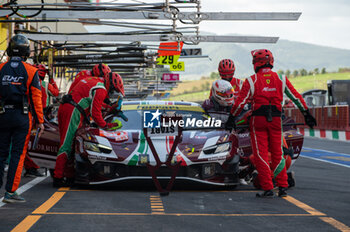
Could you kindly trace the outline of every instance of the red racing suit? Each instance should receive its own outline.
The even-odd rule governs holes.
[[[232,86],[234,90],[234,95],[237,97],[238,96],[240,91],[242,87],[243,81],[237,78],[233,77],[231,81],[230,82],[230,83]]]
[[[53,97],[58,97],[59,93],[59,90],[56,84],[56,83],[53,78],[49,80],[48,86],[46,81],[42,81],[40,80],[42,88],[41,87],[42,95],[42,102],[43,108],[47,107],[49,104],[49,100],[48,95],[55,96]]]
[[[280,76],[269,68],[262,68],[255,74],[245,80],[240,93],[234,105],[231,110],[231,115],[236,116],[241,112],[242,108],[251,97],[252,101],[252,116],[250,122],[250,129],[251,141],[256,167],[259,177],[260,185],[264,191],[273,189],[272,176],[274,176],[277,186],[282,187],[288,187],[287,176],[286,172],[285,161],[282,155],[282,121],[281,116],[283,97],[283,92],[290,98],[301,111],[305,111],[308,109],[303,98],[294,88],[288,79],[284,76]],[[270,151],[271,155],[271,166],[270,168],[268,152]]]
[[[60,105],[58,112],[58,118],[60,137],[60,147],[58,153],[54,174],[54,178],[72,177],[73,173],[71,171],[65,175],[65,170],[68,159],[70,159],[74,137],[77,129],[81,127],[84,119],[84,116],[80,113],[78,109],[69,103],[65,103]],[[108,96],[107,90],[106,90],[102,79],[97,77],[88,77],[78,82],[71,91],[71,95],[74,102],[81,106],[84,110],[87,117],[91,115],[96,124],[103,129],[106,125],[101,113],[102,103]]]
[[[75,77],[69,89],[68,93],[71,93],[72,90],[79,82],[87,77],[89,77],[93,76],[92,72],[89,70],[84,70],[80,72],[75,76]]]

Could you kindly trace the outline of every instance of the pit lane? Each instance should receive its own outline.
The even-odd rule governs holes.
[[[255,198],[255,189],[250,186],[240,186],[235,190],[189,190],[182,190],[178,188],[166,197],[160,197],[156,191],[145,188],[115,189],[110,190],[102,189],[64,188],[56,189],[51,187],[51,181],[49,177],[43,180],[22,194],[28,202],[20,204],[4,204],[0,209],[1,220],[0,231],[107,231],[147,231],[151,230],[164,231],[261,231],[269,230],[282,231],[350,231],[350,180],[350,163],[347,158],[350,153],[349,149],[350,143],[307,138],[304,144],[303,156],[298,159],[293,168],[296,177],[296,188],[290,189],[288,198],[261,199]],[[23,178],[23,186],[39,178]]]

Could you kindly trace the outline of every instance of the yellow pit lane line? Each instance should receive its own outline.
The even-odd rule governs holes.
[[[312,215],[317,216],[327,216],[323,213],[322,213],[315,209],[309,206],[302,202],[301,202],[290,196],[287,196],[282,199],[284,199],[300,208]]]
[[[232,193],[236,193],[251,192],[249,193],[260,192],[257,190],[173,190],[170,192],[201,192],[206,193],[210,192],[217,193],[225,193],[229,192]],[[85,189],[72,189],[64,190],[67,188],[61,188],[57,191],[67,191],[71,192],[90,191],[99,191],[101,190]]]
[[[290,196],[287,196],[283,198],[293,204],[309,213],[314,216],[327,216],[327,215],[309,206],[302,202],[301,202]],[[342,223],[331,217],[319,217],[321,220],[329,224],[339,230],[343,232],[350,232],[350,227],[349,227]]]
[[[10,231],[13,232],[24,232],[29,230],[41,217],[40,215],[29,215],[19,224],[12,230]]]
[[[27,216],[24,220],[17,225],[11,232],[25,232],[29,230],[42,216],[42,215],[46,214],[48,210],[52,208],[58,201],[62,199],[62,198],[66,192],[59,192],[57,191],[45,202],[35,210],[32,213],[32,215]],[[42,214],[40,215],[35,215],[37,214]]]
[[[150,198],[150,204],[152,212],[152,214],[157,214],[161,215],[164,214],[164,208],[162,200],[160,197],[161,196],[155,195],[151,195]]]
[[[341,231],[346,232],[350,232],[350,227],[349,227],[342,223],[330,217],[320,217],[321,220],[332,225],[334,227]]]
[[[207,216],[214,217],[255,217],[259,216],[264,217],[289,217],[293,216],[300,217],[315,217],[314,215],[308,214],[220,214],[198,213],[163,213],[159,212],[145,213],[92,213],[80,213],[60,212],[49,212],[44,215],[77,215],[104,216],[151,216],[155,213],[160,214],[166,216],[200,216],[209,217]]]
[[[217,217],[316,217],[332,226],[340,231],[345,232],[350,232],[350,227],[342,223],[331,217],[327,217],[327,215],[298,200],[291,196],[284,197],[283,199],[300,208],[307,212],[306,214],[228,214],[219,214],[197,213],[165,213],[162,200],[160,196],[152,195],[149,197],[152,213],[98,213],[94,212],[88,213],[56,212],[48,212],[54,205],[60,201],[67,192],[75,192],[69,188],[60,188],[45,202],[36,209],[16,226],[11,232],[27,232],[34,224],[38,222],[41,217],[45,215],[88,215],[95,216],[93,215],[106,216],[178,216],[176,217],[182,216]]]

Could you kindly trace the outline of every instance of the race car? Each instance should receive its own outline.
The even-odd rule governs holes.
[[[157,167],[157,179],[170,179],[173,173],[172,166],[178,166],[176,180],[183,180],[218,186],[235,186],[239,184],[240,161],[251,154],[249,138],[249,132],[244,128],[237,132],[224,130],[223,125],[224,121],[216,120],[214,115],[208,115],[199,104],[187,102],[153,101],[136,101],[132,102],[124,102],[122,110],[128,121],[123,121],[123,127],[115,131],[108,131],[95,127],[93,123],[89,125],[85,125],[77,131],[74,142],[75,172],[75,183],[91,185],[111,184],[124,181],[152,179],[152,167]],[[47,112],[45,119],[45,130],[34,150],[33,148],[34,134],[29,145],[29,155],[39,166],[53,170],[59,145],[59,137],[57,121],[55,113]],[[303,138],[292,126],[285,127],[285,137],[293,152],[293,159],[297,158],[301,150]],[[152,125],[151,120],[156,115],[160,116],[160,125]],[[117,116],[111,114],[104,119],[108,122],[113,121]],[[165,164],[171,154],[170,166]],[[184,126],[175,125],[181,121]]]
[[[172,165],[180,164],[176,179],[181,180],[187,180],[214,185],[238,185],[238,173],[239,157],[235,156],[238,144],[237,137],[219,127],[216,131],[211,127],[198,127],[194,120],[211,122],[215,119],[209,118],[197,103],[159,101],[150,102],[135,101],[137,102],[124,102],[122,110],[128,121],[124,121],[121,129],[114,131],[108,131],[89,125],[85,125],[77,131],[75,138],[75,168],[76,174],[75,183],[92,185],[105,184],[134,179],[152,179],[147,165],[157,166],[157,161],[148,141],[147,138],[151,138],[152,144],[161,162],[165,162],[171,152],[172,146],[176,146],[171,163]],[[45,118],[45,131],[39,140],[35,150],[29,145],[29,155],[39,166],[53,169],[59,145],[58,127],[55,118]],[[147,137],[144,131],[144,114],[155,111],[161,112],[162,116],[180,116],[185,122],[189,118],[190,124],[179,133],[174,125],[166,127],[150,128]],[[159,178],[170,178],[171,170],[163,164],[156,173]],[[116,116],[111,115],[104,118],[108,122],[113,121]],[[175,139],[180,135],[180,142],[175,145]]]

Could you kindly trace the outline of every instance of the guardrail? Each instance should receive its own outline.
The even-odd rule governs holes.
[[[310,111],[317,121],[317,125],[314,129],[335,130],[340,130],[344,131],[346,130],[350,130],[349,113],[349,105],[333,105],[335,106],[314,107],[310,108]],[[285,115],[294,119],[296,123],[304,123],[304,118],[299,109],[295,108],[285,108]]]

